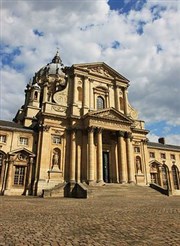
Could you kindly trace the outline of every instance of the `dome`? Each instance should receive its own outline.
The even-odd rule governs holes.
[[[53,59],[52,58],[52,62],[47,64],[47,65],[43,67],[36,73],[35,74],[33,81],[33,84],[38,83],[38,84],[42,84],[44,82],[50,81],[55,79],[58,80],[64,80],[66,76],[64,72],[63,73],[64,67],[58,51],[57,52]]]

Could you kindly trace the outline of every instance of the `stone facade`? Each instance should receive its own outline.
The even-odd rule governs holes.
[[[68,184],[71,190],[76,184],[101,185],[105,183],[135,183],[141,185],[146,185],[153,182],[162,187],[166,188],[167,182],[171,190],[179,190],[180,147],[167,145],[163,143],[156,144],[148,142],[147,136],[148,132],[144,127],[144,122],[138,119],[138,112],[129,104],[127,92],[130,81],[104,63],[75,64],[70,67],[64,67],[58,52],[50,63],[40,69],[26,87],[24,104],[17,113],[13,122],[0,121],[0,164],[1,178],[0,182],[2,194],[28,194],[41,195],[43,190],[50,189],[60,184]]]

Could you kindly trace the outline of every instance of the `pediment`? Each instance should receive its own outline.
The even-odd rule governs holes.
[[[78,64],[74,64],[73,67],[82,69],[83,70],[87,72],[87,70],[89,74],[95,75],[112,79],[118,79],[126,83],[129,83],[129,80],[115,70],[105,63],[103,62],[97,62],[95,63],[90,63]]]
[[[15,154],[22,152],[20,153],[24,153],[28,155],[29,156],[35,157],[35,154],[27,149],[25,148],[21,148],[14,150],[10,152],[9,151],[9,155],[17,155]]]
[[[161,164],[158,160],[155,159],[149,162],[149,164],[150,168],[152,165],[161,166],[162,166],[162,162]]]
[[[110,109],[105,109],[99,110],[95,112],[90,112],[84,116],[86,117],[95,118],[105,120],[127,123],[127,124],[131,124],[134,122],[131,119],[120,112],[113,108],[108,108]]]

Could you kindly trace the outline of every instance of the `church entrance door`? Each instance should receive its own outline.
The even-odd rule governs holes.
[[[110,182],[109,167],[109,152],[105,151],[103,151],[103,178],[104,182],[108,183]]]

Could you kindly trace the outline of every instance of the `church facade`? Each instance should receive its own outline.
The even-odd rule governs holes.
[[[145,129],[143,121],[138,119],[138,112],[128,103],[128,94],[129,80],[124,77],[105,63],[74,64],[70,67],[64,67],[58,52],[51,62],[39,70],[28,84],[25,91],[25,103],[18,111],[13,122],[0,121],[0,184],[1,194],[10,195],[42,195],[44,190],[51,190],[59,185],[63,187],[70,184],[69,195],[71,197],[71,190],[77,184],[89,186],[102,185],[109,183],[148,185],[152,183],[166,189],[170,189],[174,195],[180,191],[179,171],[180,167],[180,146],[167,145],[162,137],[158,143],[150,143],[147,138],[148,130]]]

